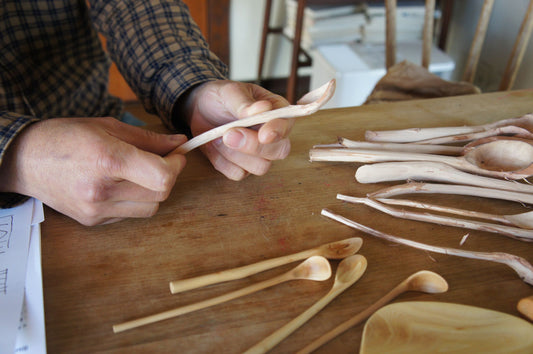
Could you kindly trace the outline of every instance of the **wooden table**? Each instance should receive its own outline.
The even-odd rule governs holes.
[[[321,216],[320,209],[327,208],[354,220],[388,233],[431,244],[480,251],[501,251],[515,254],[533,261],[533,245],[493,234],[396,219],[361,205],[344,204],[336,199],[336,193],[360,196],[393,184],[358,184],[354,178],[357,164],[308,162],[308,151],[314,144],[335,142],[337,135],[362,140],[366,129],[374,130],[483,123],[521,115],[533,111],[533,90],[516,91],[340,109],[324,110],[297,122],[292,134],[293,150],[287,160],[275,162],[270,172],[262,177],[252,176],[241,182],[228,181],[213,169],[198,151],[188,154],[188,163],[168,201],[163,203],[158,214],[150,219],[129,220],[106,226],[84,227],[48,208],[42,229],[44,290],[48,352],[53,353],[97,352],[148,352],[235,353],[244,351],[302,312],[327,292],[334,278],[324,282],[292,281],[212,308],[114,335],[111,325],[218,295],[273,276],[294,267],[289,265],[241,280],[174,295],[169,292],[168,281],[209,273],[295,252],[333,241],[355,236],[361,236],[365,241],[360,251],[368,260],[368,269],[361,279],[314,318],[275,348],[273,352],[294,352],[325,332],[365,308],[410,274],[422,269],[437,271],[449,281],[450,291],[439,295],[409,293],[402,295],[397,301],[428,300],[473,305],[517,315],[517,300],[533,294],[533,287],[523,283],[511,269],[503,265],[429,253],[381,241]],[[494,212],[510,212],[518,208],[516,204],[479,198],[440,195],[429,197],[433,201]],[[359,325],[326,345],[317,352],[353,353],[359,349],[363,325]],[[470,235],[463,246],[458,245],[466,232]],[[339,262],[332,261],[333,270]]]

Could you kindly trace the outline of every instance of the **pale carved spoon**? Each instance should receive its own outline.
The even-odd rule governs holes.
[[[341,259],[354,254],[362,247],[362,238],[354,237],[338,241],[329,243],[293,254],[270,259],[244,266],[236,268],[186,279],[178,280],[170,282],[170,289],[173,294],[205,286],[243,278],[263,271],[304,259],[315,255],[319,255],[329,259]]]
[[[533,175],[533,145],[523,140],[494,140],[470,147],[465,151],[464,155],[459,157],[430,154],[375,150],[342,148],[322,149],[310,149],[310,161],[336,161],[369,163],[395,161],[405,162],[410,161],[419,161],[443,163],[463,171],[493,177],[511,179],[518,179],[527,178]]]
[[[361,255],[353,255],[343,260],[338,266],[334,283],[330,291],[322,298],[300,315],[246,351],[245,354],[258,353],[265,353],[271,349],[300,327],[326,306],[337,296],[356,282],[365,272],[367,265],[367,261],[365,257]]]
[[[239,127],[249,127],[265,123],[272,120],[280,118],[293,118],[310,115],[318,110],[331,99],[335,91],[336,81],[333,79],[327,83],[303,96],[296,104],[273,110],[264,112],[253,116],[237,120],[231,122],[207,131],[197,136],[178,147],[173,153],[184,154],[204,144],[223,136],[229,129]]]
[[[369,307],[338,326],[317,339],[296,353],[299,354],[310,353],[352,327],[360,323],[366,319],[376,311],[398,296],[405,292],[412,291],[422,292],[431,294],[442,293],[448,291],[448,285],[445,279],[438,274],[430,271],[423,270],[413,274],[400,283],[389,292]]]
[[[323,281],[329,279],[331,275],[331,268],[327,259],[320,256],[312,256],[291,270],[285,273],[275,277],[234,291],[223,295],[188,305],[141,318],[114,325],[112,330],[116,333],[159,321],[175,317],[212,306],[238,298],[281,283],[292,280],[306,280]]]

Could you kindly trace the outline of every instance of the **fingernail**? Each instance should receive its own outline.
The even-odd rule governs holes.
[[[171,141],[181,144],[187,141],[187,137],[185,135],[181,134],[174,134],[169,136]]]
[[[225,145],[231,148],[233,148],[237,149],[242,147],[245,143],[245,137],[243,133],[237,130],[231,130],[223,136],[223,140]]]

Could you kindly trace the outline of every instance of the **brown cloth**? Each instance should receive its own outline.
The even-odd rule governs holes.
[[[482,93],[480,89],[472,84],[465,82],[453,82],[447,81],[431,73],[425,68],[407,61],[403,61],[389,68],[386,75],[377,83],[372,92],[368,97],[365,104],[369,104],[407,100],[453,96]]]

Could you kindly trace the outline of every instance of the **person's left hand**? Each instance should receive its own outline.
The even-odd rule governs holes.
[[[273,160],[285,159],[290,151],[290,142],[288,135],[294,123],[294,119],[277,119],[262,125],[258,130],[246,128],[234,128],[224,134],[224,136],[205,145],[201,149],[216,169],[232,180],[241,180],[249,174],[262,175],[268,171]],[[284,98],[269,91],[257,85],[231,81],[222,80],[207,82],[193,89],[187,100],[185,110],[191,130],[194,136],[226,123],[270,110],[283,107],[289,104]]]

